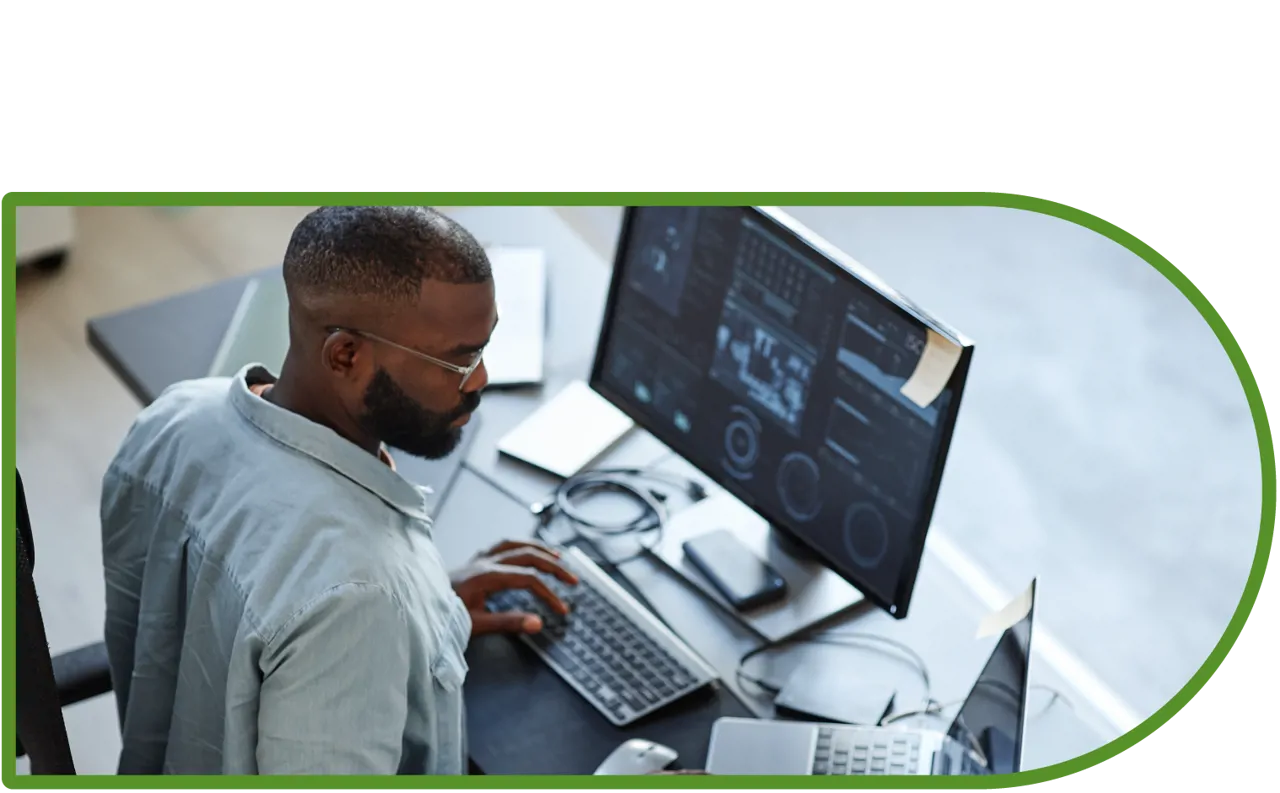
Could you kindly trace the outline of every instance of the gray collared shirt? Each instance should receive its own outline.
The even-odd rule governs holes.
[[[105,476],[101,518],[107,603],[105,637],[123,736],[120,773],[277,774],[466,774],[462,692],[470,619],[433,544],[424,493],[382,461],[325,428],[256,396],[250,386],[272,380],[263,369],[248,366],[238,377],[189,381],[171,387],[137,418]]]

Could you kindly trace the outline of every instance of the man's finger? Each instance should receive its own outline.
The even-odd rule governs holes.
[[[578,577],[559,564],[554,558],[541,551],[520,549],[514,549],[498,554],[492,559],[496,562],[500,562],[505,566],[514,566],[531,567],[543,572],[554,576],[563,582],[573,585],[578,583]]]
[[[479,635],[495,633],[530,634],[540,632],[543,626],[542,621],[538,616],[519,612],[502,612],[496,613],[485,612],[472,615],[472,635]]]
[[[539,543],[530,541],[513,541],[510,540],[501,542],[482,554],[484,556],[489,557],[504,553],[509,551],[523,549],[536,550],[544,552],[555,558],[560,558],[560,554],[549,547]]]
[[[569,609],[538,576],[529,573],[498,571],[481,574],[475,579],[476,583],[480,584],[486,592],[491,593],[505,590],[520,589],[528,590],[548,604],[556,611],[561,614],[569,614]]]

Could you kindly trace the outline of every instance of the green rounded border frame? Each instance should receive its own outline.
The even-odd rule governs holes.
[[[1099,233],[1136,254],[1168,279],[1200,313],[1226,352],[1243,387],[1255,425],[1261,462],[1262,504],[1258,544],[1243,594],[1222,636],[1200,668],[1169,701],[1132,730],[1094,750],[1062,763],[1010,775],[979,777],[880,777],[876,778],[656,776],[650,777],[543,776],[391,777],[234,777],[200,776],[166,778],[103,776],[59,777],[17,776],[15,756],[7,753],[3,759],[3,782],[10,788],[588,788],[764,788],[989,789],[1022,786],[1061,778],[1094,766],[1125,751],[1165,724],[1201,690],[1220,666],[1242,632],[1260,590],[1273,539],[1276,514],[1276,470],[1273,442],[1260,389],[1237,342],[1218,312],[1186,276],[1151,247],[1119,227],[1086,212],[1049,200],[1013,194],[984,192],[928,193],[924,192],[802,193],[766,192],[585,193],[388,192],[200,193],[14,192],[3,197],[4,334],[3,339],[4,525],[15,525],[15,387],[16,209],[20,206],[309,206],[327,204],[404,204],[460,206],[774,205],[779,206],[978,206],[1020,209],[1059,218]],[[11,569],[16,552],[14,532],[4,532],[3,601],[3,683],[6,693],[15,691],[16,589]],[[8,743],[16,720],[12,696],[5,696],[2,729]]]

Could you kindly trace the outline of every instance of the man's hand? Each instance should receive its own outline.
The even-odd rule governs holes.
[[[468,609],[472,620],[472,637],[489,633],[536,633],[543,628],[541,617],[519,612],[491,613],[485,608],[488,595],[511,589],[526,589],[544,601],[557,613],[568,614],[568,608],[533,571],[549,574],[568,584],[577,584],[579,579],[558,563],[559,554],[539,544],[523,542],[505,542],[481,554],[467,568],[452,574],[453,588]]]

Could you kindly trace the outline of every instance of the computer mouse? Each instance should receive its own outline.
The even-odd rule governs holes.
[[[601,764],[595,771],[595,775],[643,775],[663,770],[678,758],[678,753],[669,747],[653,742],[641,739],[631,739],[618,746]]]

